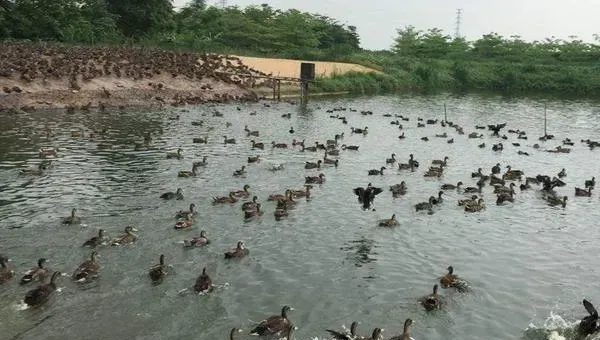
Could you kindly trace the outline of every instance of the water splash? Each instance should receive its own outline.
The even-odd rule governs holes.
[[[572,340],[578,339],[577,326],[580,321],[568,321],[559,315],[551,312],[549,317],[545,320],[543,325],[539,327],[532,323],[530,323],[524,334],[523,339],[540,340]],[[594,337],[595,340],[598,337]]]

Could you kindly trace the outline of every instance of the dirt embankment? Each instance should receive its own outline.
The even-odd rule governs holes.
[[[0,109],[77,108],[101,107],[145,107],[231,101],[252,101],[258,99],[252,88],[263,86],[263,80],[249,77],[239,77],[230,74],[239,74],[259,76],[264,74],[245,65],[236,57],[208,54],[182,53],[143,48],[72,46],[47,44],[0,43]]]
[[[307,61],[287,59],[265,58],[256,57],[234,56],[240,60],[244,65],[264,73],[279,77],[283,77],[300,78],[301,62],[315,63],[315,75],[318,77],[330,77],[336,75],[341,75],[350,72],[360,72],[364,73],[373,72],[378,72],[380,71],[357,64],[336,62],[312,61]]]

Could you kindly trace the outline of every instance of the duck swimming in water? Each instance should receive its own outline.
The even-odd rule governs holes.
[[[413,323],[413,320],[409,319],[406,319],[404,323],[403,329],[403,333],[399,335],[393,337],[388,340],[413,340],[413,339],[411,335],[410,327]]]
[[[163,193],[160,197],[162,199],[169,200],[174,199],[181,200],[185,197],[183,197],[183,192],[181,188],[179,188],[175,191],[177,192],[167,192]]]
[[[392,227],[397,225],[400,223],[396,220],[396,216],[394,213],[390,219],[385,219],[380,221],[378,225],[381,227]]]
[[[195,204],[193,203],[191,203],[189,207],[189,211],[179,210],[181,211],[176,212],[175,217],[176,218],[184,218],[189,219],[193,217],[195,213]]]
[[[230,196],[217,197],[213,197],[213,204],[217,204],[234,203],[238,201],[238,199],[234,197],[233,193],[231,191],[229,195]]]
[[[0,254],[0,284],[2,284],[6,282],[13,277],[14,273],[14,272],[8,265],[8,259]]]
[[[436,283],[433,287],[433,291],[431,294],[427,295],[420,299],[421,304],[422,304],[427,311],[431,311],[433,310],[442,308],[442,307],[444,303],[442,298],[438,293],[438,286]]]
[[[197,293],[206,292],[208,292],[212,290],[212,280],[208,274],[206,272],[206,268],[203,268],[202,272],[196,280],[194,287],[194,291]]]
[[[286,331],[291,328],[289,326],[291,323],[286,314],[294,309],[289,306],[284,306],[281,311],[281,315],[274,315],[269,317],[262,321],[250,331],[250,334],[259,335],[279,335],[282,331]]]
[[[93,251],[89,259],[81,263],[75,270],[72,275],[72,280],[79,282],[84,282],[89,281],[98,277],[99,271],[99,265],[97,261],[97,252]]]
[[[449,272],[440,279],[440,283],[442,286],[442,288],[448,288],[453,286],[456,284],[457,276],[453,274],[453,267],[449,266],[447,269],[448,271]]]
[[[241,258],[249,254],[249,250],[248,249],[244,247],[244,242],[240,240],[237,244],[236,248],[228,252],[224,252],[225,258],[225,259],[240,258]]]
[[[133,233],[139,231],[131,226],[127,226],[124,231],[126,233],[112,240],[112,245],[124,245],[134,243],[137,238],[137,236]]]
[[[95,247],[102,244],[107,241],[107,238],[105,237],[105,233],[104,229],[99,229],[98,234],[98,235],[91,238],[84,242],[83,246],[94,247]]]
[[[44,268],[44,264],[46,263],[46,259],[41,257],[38,261],[38,263],[37,267],[35,267],[27,271],[23,277],[21,278],[20,283],[21,285],[29,283],[33,281],[43,281],[46,276],[48,272],[48,269]]]
[[[148,274],[153,283],[157,284],[161,282],[166,277],[167,273],[166,267],[164,259],[164,254],[161,254],[159,259],[159,263],[150,269]]]
[[[242,190],[232,191],[229,193],[233,194],[234,197],[239,198],[245,197],[249,197],[250,193],[248,190],[249,188],[250,190],[250,185],[246,184],[243,188]]]
[[[70,216],[63,218],[62,223],[64,224],[71,225],[75,225],[80,223],[81,222],[81,218],[78,216],[76,216],[76,213],[77,209],[75,208],[73,208]]]
[[[350,327],[349,333],[346,331],[343,332],[327,329],[326,330],[334,339],[339,340],[355,340],[357,336],[356,331],[358,325],[358,321],[353,321]]]
[[[51,295],[56,289],[56,285],[55,280],[59,277],[61,273],[57,271],[58,272],[54,272],[49,283],[39,285],[38,287],[27,292],[25,296],[24,301],[28,306],[38,306],[47,302]]]
[[[598,320],[599,318],[598,313],[592,303],[585,299],[584,298],[583,303],[585,308],[589,315],[583,318],[578,326],[578,333],[583,336],[586,336],[594,333],[600,331],[600,327],[598,324]]]
[[[184,240],[184,246],[187,247],[202,247],[206,245],[210,244],[210,240],[208,239],[206,235],[206,231],[203,230],[200,232],[200,236],[192,238],[191,240]]]
[[[382,166],[379,170],[375,169],[372,169],[368,171],[368,175],[383,175],[383,171],[387,168]]]
[[[354,194],[358,196],[358,202],[362,204],[364,210],[370,209],[376,195],[380,194],[384,190],[377,187],[373,187],[369,182],[366,188],[358,187],[353,189]]]

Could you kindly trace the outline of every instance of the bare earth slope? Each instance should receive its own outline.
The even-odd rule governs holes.
[[[261,72],[275,76],[299,78],[300,76],[300,66],[303,60],[281,59],[256,57],[234,56],[237,58],[245,65]],[[315,63],[315,73],[317,77],[329,77],[334,75],[338,75],[353,71],[366,73],[371,72],[379,72],[377,70],[356,64],[336,62],[310,61],[305,62]]]

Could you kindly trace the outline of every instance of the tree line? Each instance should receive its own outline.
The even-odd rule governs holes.
[[[275,9],[266,4],[241,8],[234,6],[223,8],[207,6],[204,0],[192,0],[183,9],[175,10],[170,0],[0,0],[0,40],[10,39],[92,44],[100,43],[117,44],[121,43],[148,44],[162,47],[187,49],[204,52],[217,52],[240,51],[255,54],[281,56],[295,58],[331,59],[359,51],[359,37],[354,26],[346,26],[327,16],[307,13],[292,9],[284,11]]]

